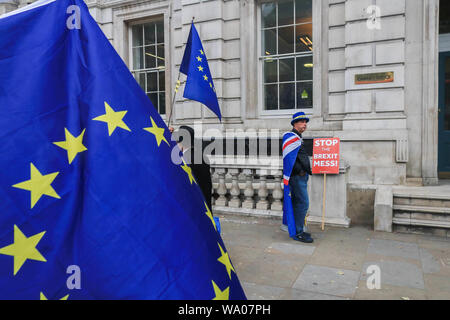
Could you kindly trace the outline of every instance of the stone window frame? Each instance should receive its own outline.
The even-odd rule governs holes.
[[[138,21],[131,22],[128,24],[129,54],[129,68],[133,75],[139,83],[139,79],[135,77],[138,74],[145,74],[145,78],[144,80],[147,85],[147,73],[156,73],[158,79],[157,88],[158,100],[155,105],[154,101],[151,102],[157,110],[160,115],[165,115],[167,108],[167,96],[165,100],[164,113],[160,113],[161,109],[159,105],[159,95],[162,91],[166,97],[167,93],[164,85],[164,90],[160,90],[160,75],[161,69],[157,65],[153,68],[145,68],[145,55],[143,58],[144,65],[143,69],[135,69],[134,62],[133,57],[134,59],[133,50],[134,48],[132,44],[133,42],[133,35],[132,28],[137,25],[142,26],[146,24],[160,22],[158,21],[163,21],[164,33],[166,28],[164,25],[164,17],[160,15],[156,15],[143,21],[138,20]],[[166,42],[164,37],[164,42],[162,43],[164,46],[164,78],[166,78],[168,73],[167,67],[165,62],[166,46]],[[148,86],[146,85],[143,89],[146,94],[150,94],[147,91]],[[145,44],[142,45],[145,47]]]
[[[301,83],[310,83],[312,90],[313,76],[313,69],[311,72],[312,79],[297,79],[297,72],[296,66],[299,59],[311,57],[311,63],[313,58],[314,52],[304,51],[299,52],[295,51],[290,53],[279,53],[269,56],[271,57],[264,56],[261,50],[263,42],[262,33],[265,29],[274,29],[272,28],[265,28],[262,25],[262,19],[261,10],[263,5],[267,3],[280,3],[280,1],[274,0],[269,0],[263,1],[258,5],[258,12],[257,16],[258,24],[258,39],[259,47],[257,51],[260,76],[260,80],[259,84],[261,91],[260,97],[261,99],[262,114],[281,113],[285,112],[289,113],[301,111],[307,111],[312,109],[314,104],[306,108],[280,109],[281,105],[280,86],[284,84],[294,84],[294,89]],[[267,60],[278,61],[277,67],[277,72],[278,78],[276,82],[271,82],[270,85],[278,85],[278,109],[274,110],[269,110],[265,109],[265,103],[264,88],[266,85],[264,81],[264,64]],[[291,81],[283,81],[279,78],[281,74],[280,71],[281,62],[285,59],[294,59],[294,79]],[[304,25],[311,24],[313,27],[313,17],[311,11],[311,22],[305,22],[298,24],[299,25]],[[294,96],[295,105],[298,105],[297,100],[298,96],[296,88]],[[285,25],[279,26],[277,21],[275,28],[286,27]],[[287,27],[296,26],[295,21],[293,24],[287,25]],[[295,11],[295,4],[296,0],[291,0],[294,4],[294,13]],[[313,4],[313,0],[309,0],[312,8]],[[278,48],[278,39],[277,37],[276,46]]]
[[[165,78],[165,97],[166,103],[165,114],[161,114],[162,119],[165,120],[171,112],[172,107],[170,102],[172,98],[170,95],[173,89],[173,85],[170,80],[172,77],[172,58],[170,53],[171,39],[172,35],[171,28],[171,8],[170,1],[165,1],[149,3],[138,3],[134,4],[133,1],[125,1],[127,2],[111,6],[113,18],[113,44],[120,56],[128,67],[131,72],[132,68],[131,41],[130,35],[131,31],[131,25],[148,22],[157,17],[163,17],[164,23],[165,69],[166,73]]]
[[[294,109],[270,111],[264,111],[262,85],[262,68],[258,60],[261,44],[260,25],[261,21],[260,16],[261,4],[271,0],[248,0],[241,3],[241,42],[248,44],[241,47],[241,107],[243,117],[248,120],[255,119],[285,119],[292,116]],[[314,66],[313,73],[313,109],[303,109],[311,118],[323,118],[327,116],[322,111],[326,113],[328,100],[328,81],[326,75],[323,70],[327,70],[328,66],[328,57],[322,55],[328,51],[328,34],[321,31],[328,29],[328,4],[321,1],[313,0],[313,62]],[[298,113],[302,109],[295,109]]]

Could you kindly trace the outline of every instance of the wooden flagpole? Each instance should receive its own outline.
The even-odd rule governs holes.
[[[322,215],[322,226],[321,224],[322,231],[324,231],[325,219],[325,212],[326,194],[326,179],[327,175],[328,174],[324,173],[323,191],[323,198]]]

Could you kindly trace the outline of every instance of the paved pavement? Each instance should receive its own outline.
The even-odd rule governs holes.
[[[355,227],[345,229],[326,227],[322,233],[319,226],[310,226],[310,230],[315,240],[313,244],[305,244],[291,240],[286,232],[280,230],[280,220],[273,219],[230,216],[220,216],[222,236],[235,269],[248,298],[252,300],[277,299],[290,300],[367,299],[399,300],[450,299],[450,240],[433,236],[408,234],[374,232],[365,227]],[[379,289],[369,289],[367,285],[377,286],[377,274],[380,275]]]

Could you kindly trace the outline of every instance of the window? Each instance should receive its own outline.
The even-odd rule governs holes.
[[[312,0],[291,0],[287,1],[276,1],[261,3],[261,50],[260,59],[262,67],[263,99],[264,110],[309,109],[313,107],[313,49],[312,26]]]
[[[131,50],[132,62],[132,72],[135,78],[160,114],[166,114],[165,91],[165,62],[164,29],[163,19],[157,21],[131,26],[131,40],[132,46]]]

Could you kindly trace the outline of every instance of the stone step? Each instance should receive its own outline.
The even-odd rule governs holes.
[[[415,191],[395,190],[394,188],[393,192],[393,196],[399,198],[405,198],[426,199],[431,199],[446,200],[450,201],[450,194],[444,191],[440,192],[435,192],[431,193],[431,192],[426,193],[426,192]]]
[[[393,192],[393,205],[405,205],[425,207],[437,207],[450,208],[450,194],[446,194],[442,193],[438,194],[432,194],[410,193],[399,193]]]
[[[393,200],[393,204],[396,205],[407,205],[411,206],[428,207],[435,207],[450,208],[450,200],[434,198],[411,197],[398,197],[394,196]]]
[[[439,228],[445,228],[450,229],[450,221],[435,220],[427,219],[417,219],[405,217],[400,217],[394,216],[393,219],[393,224],[397,225],[412,226]]]
[[[443,215],[450,215],[450,207],[438,207],[426,206],[406,205],[402,205],[394,204],[393,207],[394,214],[399,211],[403,212],[422,213],[427,213]]]

